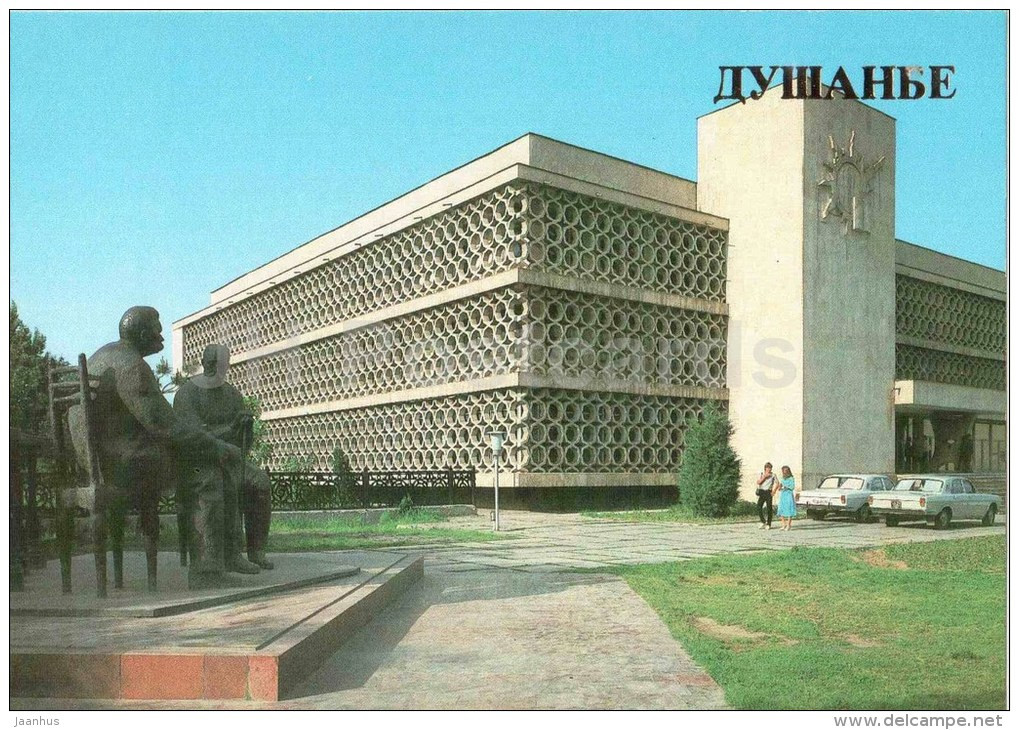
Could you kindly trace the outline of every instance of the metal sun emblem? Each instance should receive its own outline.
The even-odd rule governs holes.
[[[855,131],[851,131],[846,147],[837,146],[833,137],[829,134],[830,160],[823,163],[824,175],[817,185],[826,191],[828,198],[821,209],[821,220],[835,219],[843,222],[843,233],[848,234],[849,230],[867,232],[867,223],[865,213],[865,202],[873,188],[873,182],[876,174],[882,167],[885,157],[881,156],[869,164],[866,159],[855,150]]]

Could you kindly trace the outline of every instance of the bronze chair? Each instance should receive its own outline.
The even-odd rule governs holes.
[[[184,479],[180,479],[174,497],[178,529],[178,548],[181,566],[186,568],[189,564],[191,543],[191,513],[193,509],[191,497]]]
[[[63,593],[71,593],[71,560],[75,537],[75,518],[79,509],[87,509],[91,514],[97,597],[107,597],[107,538],[110,537],[114,564],[114,587],[123,589],[123,537],[128,501],[125,496],[113,494],[104,483],[97,445],[98,414],[95,401],[98,378],[89,377],[86,355],[80,353],[77,366],[48,366],[49,419],[58,474],[65,480],[58,492],[56,525]],[[147,539],[146,549],[149,590],[156,590],[156,543]],[[77,451],[69,445],[68,412],[77,407],[78,428],[82,436]],[[75,467],[76,460],[87,475],[87,486],[81,486]],[[158,519],[158,515],[146,515],[149,521]]]

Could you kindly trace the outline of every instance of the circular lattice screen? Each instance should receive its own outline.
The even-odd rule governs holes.
[[[313,457],[318,468],[328,468],[329,455],[337,445],[349,456],[353,468],[370,470],[468,468],[489,472],[492,458],[487,433],[497,427],[508,433],[502,459],[503,468],[533,472],[669,472],[678,468],[686,421],[701,412],[702,400],[544,389],[510,389],[399,403],[272,420],[267,423],[266,439],[273,446],[273,460],[277,466],[286,456]]]
[[[935,344],[943,344],[1004,353],[1006,344],[1005,302],[898,274],[896,278],[896,334],[930,341]]]

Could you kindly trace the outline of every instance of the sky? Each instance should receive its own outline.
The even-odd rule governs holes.
[[[172,322],[207,305],[213,288],[529,130],[684,177],[696,180],[696,118],[717,108],[720,65],[823,65],[826,82],[840,64],[857,81],[863,65],[955,65],[951,100],[877,101],[871,105],[897,118],[896,237],[998,269],[1005,265],[1005,14],[1001,12],[688,12],[91,13],[14,12],[10,19],[10,293],[25,323],[46,335],[50,351],[71,359],[116,338],[118,318],[130,305],[149,304],[161,311],[169,360]]]

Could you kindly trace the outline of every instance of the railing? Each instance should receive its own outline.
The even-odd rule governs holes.
[[[454,504],[475,504],[476,476],[474,470],[438,470],[364,471],[340,475],[329,472],[270,472],[273,510],[361,509],[373,507],[397,507],[407,496],[415,506]]]
[[[474,470],[440,470],[364,471],[340,475],[329,472],[269,472],[272,489],[272,507],[274,511],[296,511],[346,509],[363,509],[373,507],[398,507],[406,496],[416,506],[429,506],[451,504],[475,504],[476,476]],[[35,507],[40,517],[51,517],[55,512],[57,475],[40,471],[36,480]],[[175,500],[173,494],[165,494],[159,501],[160,514],[171,514],[175,512]],[[28,493],[23,491],[26,506]]]

